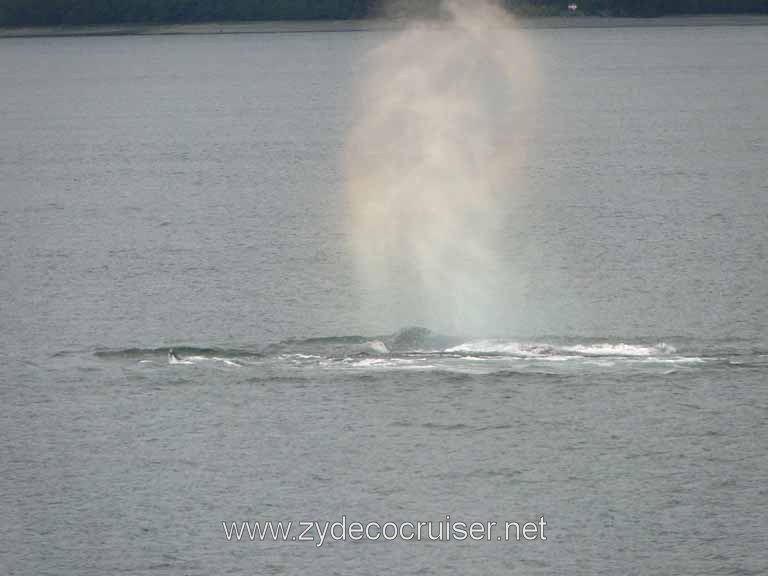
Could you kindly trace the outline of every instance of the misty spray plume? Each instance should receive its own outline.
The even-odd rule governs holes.
[[[510,272],[501,261],[503,222],[520,181],[518,173],[523,155],[524,109],[532,94],[533,80],[531,58],[523,34],[500,7],[485,1],[443,1],[439,21],[415,22],[371,52],[366,61],[366,77],[360,89],[355,118],[347,142],[346,181],[350,210],[350,233],[358,271],[366,290],[363,307],[387,317],[393,327],[414,324],[461,333],[499,331],[498,322],[509,303]]]

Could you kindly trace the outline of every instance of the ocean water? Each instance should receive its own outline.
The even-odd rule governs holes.
[[[346,236],[343,155],[355,85],[365,73],[362,56],[394,32],[8,39],[0,40],[0,572],[7,574],[344,574],[393,572],[415,574],[767,574],[768,458],[768,64],[768,27],[709,27],[529,30],[542,92],[528,110],[533,126],[515,187],[499,269],[512,270],[517,281],[495,330],[480,334],[394,321],[374,305],[356,275]],[[229,541],[222,522],[445,522],[447,514],[456,523],[546,521],[546,540],[422,541]]]

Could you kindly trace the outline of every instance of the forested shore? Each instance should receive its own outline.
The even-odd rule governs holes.
[[[89,25],[156,24],[284,20],[340,20],[404,16],[439,17],[439,0],[254,0],[0,0],[0,27],[38,26],[80,26]],[[572,0],[577,6],[576,15],[621,16],[651,17],[669,15],[768,13],[768,0]],[[505,0],[504,4],[512,12],[520,16],[556,16],[568,13],[569,0]]]

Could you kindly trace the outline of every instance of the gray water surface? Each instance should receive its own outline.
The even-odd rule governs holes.
[[[430,574],[766,574],[768,401],[768,27],[714,27],[530,30],[543,92],[529,110],[534,126],[508,226],[504,267],[514,268],[520,281],[493,334],[457,334],[398,325],[371,306],[354,273],[345,231],[342,155],[356,81],[364,74],[361,56],[393,32],[197,36],[3,39],[0,54],[0,572],[12,574],[343,574],[388,572]],[[523,542],[227,542],[221,521],[439,521],[449,514],[457,522],[547,520],[547,541]],[[168,363],[167,348],[174,347],[182,361]]]

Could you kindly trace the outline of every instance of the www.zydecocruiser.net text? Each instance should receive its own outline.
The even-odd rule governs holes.
[[[546,540],[545,529],[547,523],[542,515],[537,521],[517,522],[476,521],[472,522],[453,521],[449,514],[441,521],[397,522],[369,522],[349,521],[344,514],[339,521],[222,521],[226,541],[277,542],[313,542],[318,548],[329,541],[356,542],[365,540],[376,541],[392,541],[396,540],[411,541],[491,541],[504,542]]]

